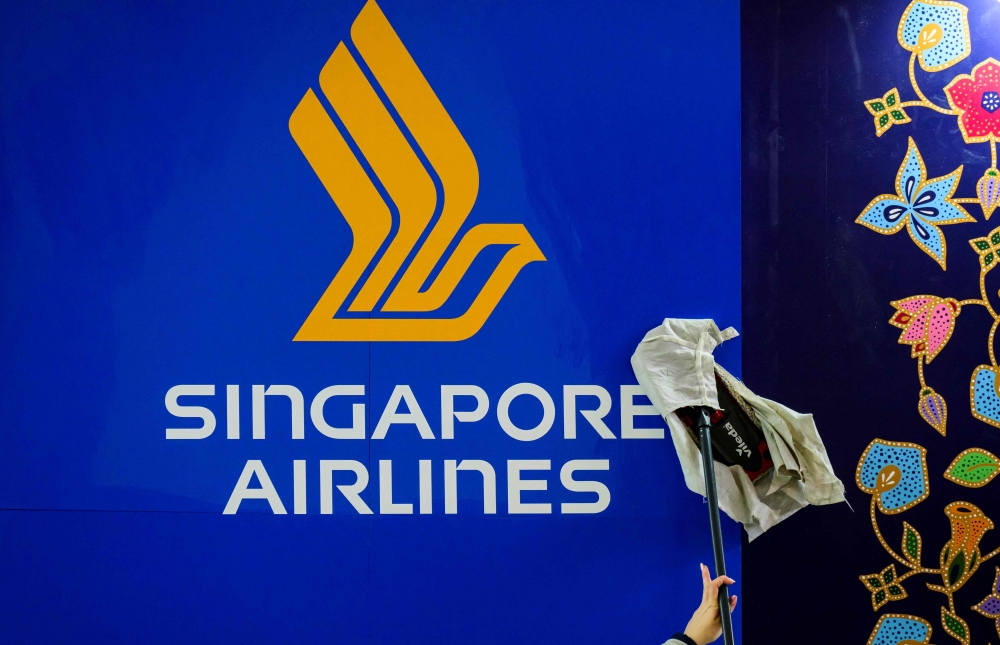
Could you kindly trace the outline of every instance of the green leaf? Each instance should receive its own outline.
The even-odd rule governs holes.
[[[889,116],[884,114],[883,115],[879,117],[879,125],[881,126],[885,126],[889,121]]]
[[[886,583],[891,583],[894,579],[894,569],[890,568],[883,571],[883,578]]]
[[[905,121],[906,117],[902,111],[898,110],[892,110],[890,113],[893,119],[897,121]]]
[[[988,243],[984,240],[975,240],[974,243],[977,249],[981,251],[984,251],[990,248]]]
[[[884,590],[880,590],[874,593],[874,597],[876,604],[881,604],[885,600],[886,596],[886,592]]]
[[[991,481],[1000,471],[1000,459],[988,451],[978,448],[971,448],[960,453],[946,470],[945,478],[960,485],[973,488],[982,487]]]
[[[873,576],[873,577],[868,578],[868,582],[872,585],[872,587],[880,588],[882,586],[882,582],[881,581],[877,576]]]
[[[895,596],[899,596],[903,594],[902,588],[896,585],[892,585],[888,590],[890,595]]]
[[[962,618],[941,607],[942,625],[947,633],[961,642],[965,645],[969,645],[970,635],[968,626]]]
[[[995,246],[1000,245],[1000,232],[995,232],[991,235],[990,239],[991,243]]]
[[[872,110],[877,112],[885,110],[885,107],[881,101],[873,101],[869,103]]]
[[[948,572],[949,585],[951,585],[961,578],[965,571],[965,559],[964,552],[959,551],[949,567]]]
[[[896,103],[896,96],[893,92],[893,94],[889,94],[886,98],[885,96],[886,104],[891,107],[895,105]]]
[[[903,540],[903,551],[907,558],[912,562],[919,565],[921,557],[922,542],[919,533],[908,523],[904,522],[903,527],[904,531]]]

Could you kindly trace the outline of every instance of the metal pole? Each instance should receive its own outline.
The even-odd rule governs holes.
[[[695,423],[699,434],[705,481],[705,489],[708,502],[714,555],[715,573],[717,577],[726,575],[723,546],[711,441],[710,429],[709,408],[699,406]],[[720,586],[718,601],[725,645],[734,645],[734,639],[729,601],[728,585]]]

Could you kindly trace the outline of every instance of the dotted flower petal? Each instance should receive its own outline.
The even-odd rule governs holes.
[[[898,27],[897,37],[901,47],[917,54],[922,69],[931,72],[943,70],[966,58],[971,52],[971,42],[966,7],[956,2],[941,0],[913,0],[904,12]]]
[[[919,248],[932,257],[942,268],[946,270],[946,240],[938,226],[976,221],[951,198],[961,178],[962,166],[947,175],[928,180],[926,168],[915,142],[910,137],[907,153],[896,175],[896,195],[887,194],[879,195],[869,203],[855,222],[883,235],[893,234],[906,226],[909,235]]]
[[[1000,260],[1000,226],[989,232],[986,236],[973,239],[969,242],[973,249],[978,254],[981,268],[981,273],[988,273]]]
[[[888,602],[900,600],[907,598],[908,594],[898,579],[894,564],[887,567],[877,574],[867,574],[858,577],[871,594],[872,610],[877,611]]]
[[[883,97],[869,100],[863,103],[873,117],[876,133],[879,137],[894,125],[909,123],[911,119],[902,107],[902,103],[897,88],[892,88]]]
[[[1000,620],[1000,567],[997,567],[992,593],[981,601],[981,602],[973,607],[974,610],[986,617]]]
[[[869,204],[855,222],[882,234],[891,234],[900,230],[907,222],[908,205],[894,195],[880,195]]]
[[[962,166],[945,176],[928,180],[922,184],[912,203],[914,212],[920,217],[925,220],[939,225],[948,223],[971,222],[976,221],[963,208],[950,201],[959,183],[963,168]]]
[[[1000,395],[997,390],[997,375],[994,369],[989,365],[980,365],[974,370],[970,384],[970,402],[973,416],[979,420],[1000,429]]]
[[[915,193],[926,179],[927,171],[921,155],[913,139],[909,136],[906,156],[897,173],[896,180],[897,196],[908,204],[912,203]]]
[[[899,645],[905,641],[910,641],[920,643],[928,643],[933,630],[929,622],[916,616],[895,614],[886,614],[880,618],[869,639],[867,645]]]
[[[911,357],[924,356],[927,363],[931,362],[942,350],[952,335],[957,317],[961,312],[960,304],[952,298],[943,298],[927,295],[919,295],[889,303],[898,310],[889,320],[889,323],[903,330],[899,338],[898,343],[911,346]]]
[[[935,225],[912,214],[907,223],[907,231],[915,244],[934,259],[944,270],[946,267],[946,242],[943,234]]]
[[[929,494],[929,485],[926,462],[926,451],[921,445],[905,442],[894,442],[875,438],[867,447],[858,464],[856,474],[856,482],[859,488],[867,493],[875,495],[879,509],[885,514],[894,514],[902,512],[923,501]]]
[[[950,105],[958,114],[958,125],[966,143],[979,143],[1000,140],[1000,62],[992,58],[988,58],[975,66],[970,74],[958,75],[944,87],[944,91]]]
[[[995,168],[991,167],[985,171],[983,176],[979,179],[976,185],[977,196],[986,219],[988,220],[993,212],[1000,204],[1000,172]]]

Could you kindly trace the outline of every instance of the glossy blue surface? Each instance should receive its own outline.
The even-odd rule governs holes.
[[[876,516],[887,545],[898,549],[904,520],[921,533],[924,563],[938,558],[952,534],[943,509],[954,500],[975,505],[995,522],[1000,515],[996,488],[966,488],[942,478],[952,460],[966,448],[1000,451],[997,429],[971,415],[970,382],[978,366],[989,363],[987,340],[993,320],[985,308],[965,307],[946,348],[925,367],[926,384],[948,403],[946,437],[919,416],[921,388],[909,346],[898,344],[902,330],[888,323],[897,311],[890,303],[916,294],[974,294],[978,291],[979,256],[968,243],[997,227],[996,213],[988,221],[979,204],[966,204],[975,222],[941,227],[947,241],[947,271],[905,234],[880,235],[855,221],[879,194],[895,193],[898,169],[907,156],[910,137],[919,148],[929,180],[964,167],[955,198],[976,196],[976,183],[991,163],[988,145],[965,145],[956,118],[924,108],[906,108],[913,122],[894,126],[879,137],[864,103],[896,87],[904,103],[915,96],[907,70],[910,54],[897,40],[900,19],[910,2],[760,0],[744,3],[742,17],[744,330],[745,382],[757,393],[814,416],[835,472],[844,483],[848,504],[808,508],[743,548],[746,642],[796,645],[812,637],[823,643],[867,643],[882,615],[897,614],[921,617],[934,628],[928,641],[948,641],[940,620],[943,596],[926,588],[941,578],[912,576],[903,585],[908,597],[872,610],[872,597],[858,577],[879,572],[894,562],[877,537],[867,510],[871,497],[854,482],[860,458],[873,439],[914,443],[927,449],[928,498],[902,514]],[[994,0],[961,0],[967,9],[972,53],[952,67],[932,74],[916,68],[918,83],[929,100],[946,106],[945,85],[987,58],[1000,56],[1000,4]],[[989,562],[955,594],[956,612],[968,623],[972,643],[996,641],[995,621],[966,610],[990,593],[996,568]],[[986,277],[986,293],[996,303],[998,283],[995,269]],[[804,585],[801,592],[773,596],[778,584]],[[984,555],[996,548],[996,531],[990,531],[980,547]],[[884,628],[881,638],[903,637]],[[885,495],[882,504],[906,502]],[[993,378],[981,370],[981,383]]]
[[[289,116],[365,3],[207,3],[173,6],[94,3],[4,4],[0,9],[3,75],[0,84],[0,528],[0,631],[16,642],[602,643],[659,642],[683,626],[701,595],[696,563],[711,559],[706,506],[685,488],[670,440],[603,440],[578,416],[578,439],[563,439],[562,385],[598,384],[613,396],[607,425],[620,436],[619,386],[635,383],[628,359],[641,336],[665,317],[706,317],[740,328],[739,6],[730,1],[590,3],[386,2],[380,5],[477,157],[481,190],[465,228],[484,222],[523,223],[548,259],[524,268],[478,335],[459,343],[293,343],[291,339],[351,249],[351,233],[288,132]],[[338,441],[321,436],[309,422],[309,401],[332,384],[364,384],[369,437],[395,385],[410,385],[437,438],[423,441],[412,425],[391,427],[386,440]],[[521,381],[542,385],[556,402],[556,425],[538,441],[518,442],[500,430],[495,407],[505,389]],[[184,426],[166,411],[163,396],[177,384],[215,384],[216,432],[201,441],[167,441],[164,428]],[[376,515],[359,516],[337,495],[333,516],[319,515],[318,462],[322,459],[354,459],[366,464],[372,479],[363,495]],[[486,459],[497,472],[498,515],[483,516],[478,489],[460,493],[458,516],[444,515],[444,459]],[[592,475],[610,488],[611,505],[599,515],[560,515],[559,503],[590,499],[561,487],[558,469],[570,459],[607,459],[611,470]],[[547,490],[524,493],[525,501],[553,503],[554,515],[507,515],[506,460],[551,459]],[[440,385],[474,383],[489,393],[490,413],[477,423],[458,423],[454,441],[440,440]],[[253,384],[291,384],[306,396],[305,440],[291,440],[287,401],[268,398],[266,440],[250,439]],[[275,517],[264,501],[245,501],[235,517],[221,514],[246,461],[261,459],[290,514]],[[433,461],[433,514],[379,516],[378,461],[393,460],[394,502],[418,504],[418,459]],[[473,298],[501,255],[493,249],[478,259],[456,291],[454,316]],[[241,386],[241,440],[226,440],[226,387]],[[292,461],[307,462],[307,515],[292,515]],[[730,572],[739,577],[739,526],[724,519]],[[518,400],[510,414],[523,428],[538,423],[538,404]],[[739,340],[718,349],[720,363],[740,374]],[[347,425],[349,407],[330,403],[328,421]],[[637,426],[663,426],[656,418],[638,418]]]

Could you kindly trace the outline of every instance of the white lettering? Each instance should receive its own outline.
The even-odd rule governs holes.
[[[433,509],[432,484],[432,462],[429,460],[419,460],[419,510],[420,514],[431,514]]]
[[[286,514],[286,510],[263,465],[261,460],[248,460],[222,514],[236,514],[243,499],[267,499],[273,514]],[[249,484],[253,474],[257,476],[260,488],[250,489]]]
[[[304,439],[304,402],[302,394],[296,387],[289,385],[272,385],[266,388],[262,385],[252,385],[252,411],[253,439],[265,439],[265,396],[285,396],[289,398],[291,406],[292,439]]]
[[[413,505],[408,503],[394,503],[392,492],[392,460],[379,460],[379,467],[380,489],[380,514],[413,514]]]
[[[664,439],[664,428],[637,429],[633,426],[635,416],[659,416],[653,405],[634,405],[633,397],[643,394],[640,385],[620,385],[621,407],[621,439]]]
[[[415,424],[422,439],[435,439],[433,433],[409,385],[397,385],[394,389],[389,401],[384,410],[373,434],[371,439],[384,439],[390,426],[394,424]],[[403,413],[399,412],[399,403],[404,400],[410,412]]]
[[[508,514],[551,514],[551,503],[522,503],[520,495],[521,491],[542,491],[547,490],[547,480],[523,480],[519,477],[522,470],[551,470],[551,460],[509,460],[507,464],[508,482]]]
[[[227,439],[240,439],[239,395],[239,385],[227,385]]]
[[[351,471],[355,473],[356,479],[355,483],[350,485],[338,485],[337,488],[359,514],[373,514],[372,511],[360,496],[367,486],[369,481],[369,475],[367,469],[362,463],[352,460],[320,460],[320,514],[333,514],[332,472],[337,471]]]
[[[321,434],[334,439],[365,439],[366,430],[365,419],[365,405],[361,403],[353,403],[352,408],[352,426],[348,428],[333,427],[326,422],[324,415],[324,408],[327,401],[334,396],[363,396],[365,392],[364,385],[333,385],[322,390],[316,395],[311,404],[310,411],[311,419],[314,425]]]
[[[307,486],[306,477],[306,460],[293,460],[293,467],[294,493],[294,514],[307,514],[306,491]]]
[[[603,420],[610,411],[612,406],[611,394],[604,388],[597,385],[564,385],[563,391],[564,412],[564,439],[575,439],[577,435],[576,400],[577,396],[596,396],[598,400],[598,406],[596,410],[579,410],[583,416],[597,432],[599,436],[605,439],[617,439],[613,433]]]
[[[463,460],[456,465],[456,460],[445,460],[444,464],[445,494],[445,514],[457,514],[458,510],[457,481],[457,471],[479,471],[483,477],[483,498],[484,514],[496,514],[496,475],[494,469],[488,462],[480,460]]]
[[[540,386],[529,383],[521,383],[512,386],[505,391],[498,401],[497,414],[502,429],[510,436],[520,441],[533,441],[545,435],[553,424],[555,417],[555,407],[551,396]],[[522,395],[534,396],[543,406],[543,417],[537,426],[531,429],[522,429],[513,424],[509,416],[509,407],[515,398]]]
[[[469,422],[475,422],[484,418],[489,408],[489,400],[485,391],[480,387],[473,385],[441,385],[441,433],[442,439],[454,439],[454,421]],[[474,411],[454,411],[454,400],[455,396],[472,396],[476,398],[477,405]]]
[[[560,480],[562,484],[568,491],[584,493],[596,493],[598,497],[597,501],[588,503],[561,503],[561,510],[562,514],[590,514],[603,512],[609,506],[611,497],[609,489],[603,482],[574,480],[572,474],[580,470],[597,470],[606,471],[610,469],[609,460],[572,460],[563,465],[560,471]]]
[[[181,396],[215,396],[215,385],[176,385],[168,390],[165,396],[165,404],[167,411],[175,417],[184,418],[201,418],[204,422],[200,428],[166,428],[166,439],[170,440],[179,439],[203,439],[208,437],[213,433],[216,426],[216,419],[212,411],[205,407],[197,406],[180,405],[177,400]]]

